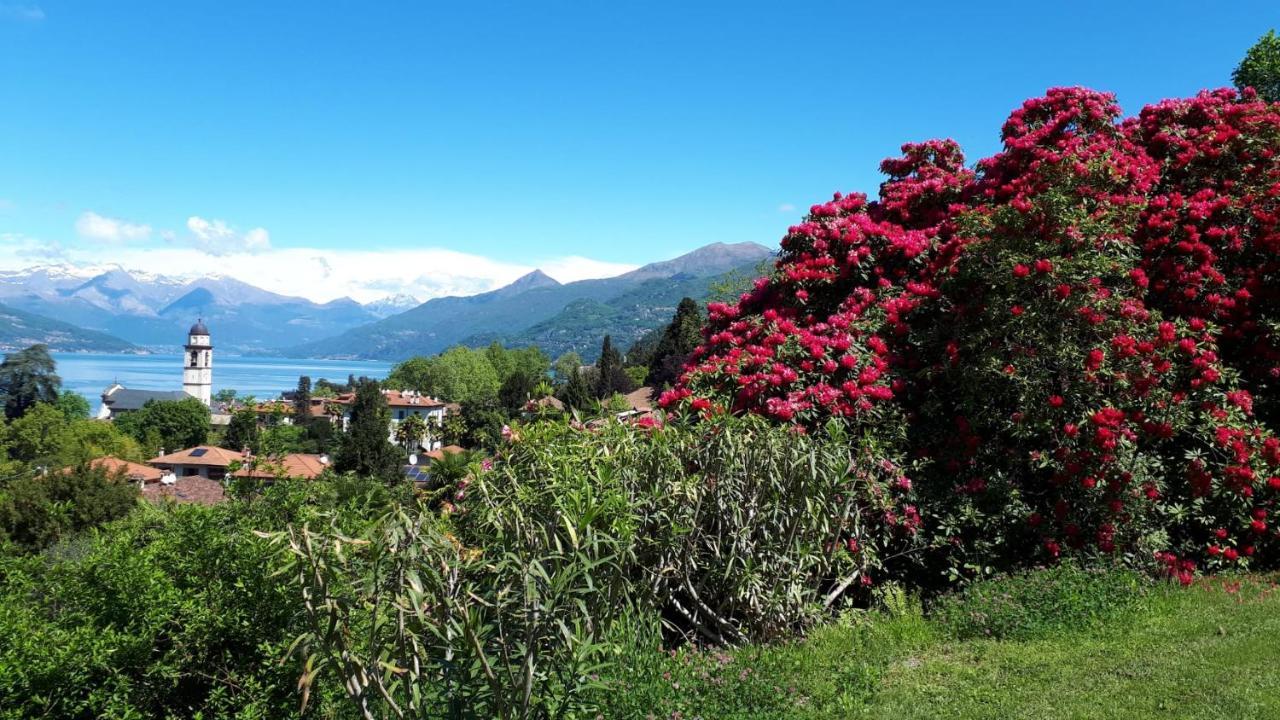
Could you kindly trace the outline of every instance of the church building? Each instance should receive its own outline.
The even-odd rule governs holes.
[[[209,407],[212,403],[212,359],[213,349],[209,330],[202,320],[198,320],[188,331],[183,356],[183,382],[181,391],[157,391],[129,389],[118,383],[114,383],[103,392],[101,408],[97,414],[98,419],[113,419],[124,413],[140,410],[149,401],[174,401],[193,396]]]
[[[210,406],[212,398],[212,348],[209,331],[201,319],[189,329],[185,353],[186,360],[183,375],[183,390],[186,394],[201,400],[206,406]]]

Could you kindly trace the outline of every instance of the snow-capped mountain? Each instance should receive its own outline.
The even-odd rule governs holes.
[[[91,330],[106,332],[142,346],[170,346],[182,343],[185,330],[196,318],[204,318],[215,332],[215,342],[226,351],[246,353],[261,352],[334,335],[379,317],[350,300],[318,304],[303,298],[280,295],[223,275],[190,278],[149,274],[113,266],[79,267],[68,265],[47,265],[0,273],[0,302],[21,310],[64,321]]]
[[[364,304],[364,309],[379,319],[391,316],[420,305],[421,301],[412,295],[400,293],[388,296],[381,299]]]

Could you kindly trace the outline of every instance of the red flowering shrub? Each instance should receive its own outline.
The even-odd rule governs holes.
[[[932,561],[957,572],[980,565],[1010,567],[1069,554],[1121,554],[1157,563],[1183,579],[1196,567],[1275,561],[1278,541],[1268,517],[1280,492],[1280,444],[1266,426],[1280,369],[1280,137],[1278,108],[1225,90],[1149,107],[1137,119],[1123,120],[1112,96],[1083,89],[1055,89],[1016,110],[1002,128],[1003,151],[967,170],[956,143],[941,140],[903,147],[903,156],[882,163],[888,177],[877,201],[838,195],[787,232],[775,272],[733,305],[711,305],[705,340],[664,405],[721,405],[808,427],[836,416],[882,436],[910,463],[927,530],[935,537]]]

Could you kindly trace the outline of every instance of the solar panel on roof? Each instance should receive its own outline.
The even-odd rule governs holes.
[[[205,455],[208,449],[203,448],[199,448],[191,451],[190,456],[193,457],[201,457]]]
[[[430,474],[419,467],[407,465],[403,467],[403,471],[406,478],[414,482],[427,482],[430,478]]]

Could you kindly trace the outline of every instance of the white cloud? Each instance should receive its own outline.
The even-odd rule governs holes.
[[[57,241],[45,241],[18,233],[0,232],[0,247],[6,252],[0,255],[0,268],[11,269],[31,264],[33,260],[38,264],[63,261],[67,259],[67,250]]]
[[[175,277],[195,277],[217,274],[226,275],[277,293],[304,297],[321,303],[346,296],[364,303],[402,292],[424,300],[447,295],[470,295],[498,288],[535,269],[533,265],[505,262],[482,256],[441,248],[420,248],[401,250],[342,250],[311,248],[266,248],[252,251],[244,247],[237,251],[214,254],[193,246],[151,243],[147,246],[79,246],[66,248],[32,242],[20,253],[0,242],[0,269],[17,269],[40,262],[34,251],[43,246],[50,256],[57,250],[59,259],[90,266],[117,265],[128,269]],[[550,259],[536,265],[561,282],[612,276],[634,269],[634,265],[611,263],[574,256]]]
[[[796,206],[790,203],[783,203],[778,206],[777,211],[780,213],[792,213],[796,211]]]
[[[510,262],[443,248],[377,249],[273,248],[268,231],[260,226],[243,232],[224,220],[189,216],[184,233],[161,229],[85,211],[75,223],[77,234],[86,241],[63,244],[15,234],[0,234],[0,270],[13,270],[37,264],[64,262],[84,268],[118,267],[177,278],[225,275],[277,293],[302,297],[322,303],[347,296],[363,303],[398,294],[409,294],[424,300],[447,295],[472,295],[501,287],[538,267],[560,282],[617,276],[637,266],[577,256],[545,258],[536,265]]]
[[[10,20],[28,22],[38,22],[44,20],[46,16],[43,10],[39,6],[13,3],[0,3],[0,20]]]
[[[148,239],[153,231],[149,225],[132,223],[119,219],[103,216],[91,211],[85,211],[77,220],[75,225],[77,233],[82,237],[114,244]]]
[[[191,234],[191,245],[212,255],[228,255],[240,252],[258,252],[270,249],[270,240],[268,231],[260,227],[242,233],[221,219],[208,220],[195,215],[187,219],[187,227]]]
[[[606,262],[578,256],[569,256],[564,258],[552,259],[538,266],[547,274],[561,282],[570,282],[583,279],[612,277],[636,269],[637,265]]]
[[[5,212],[13,210],[17,207],[15,202],[9,199],[5,198],[0,198],[0,212]]]

